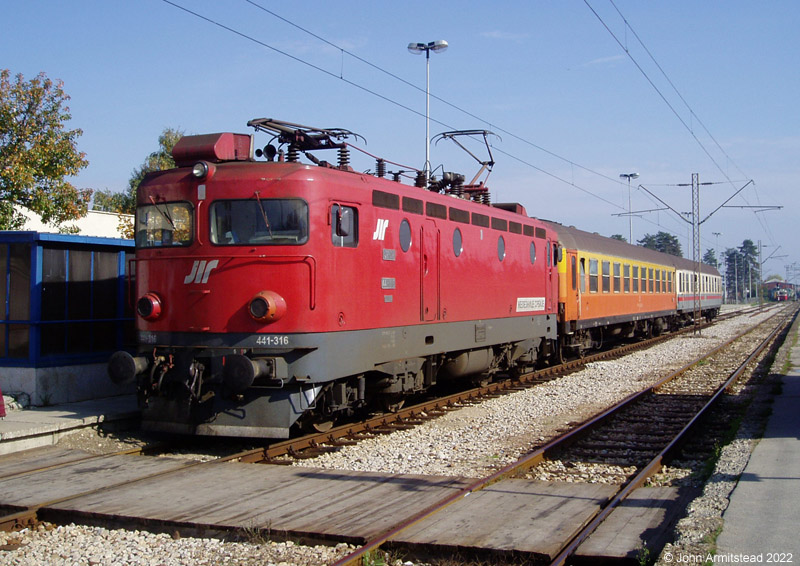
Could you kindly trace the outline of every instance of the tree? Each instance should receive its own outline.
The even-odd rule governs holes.
[[[128,183],[128,188],[126,192],[99,191],[95,192],[94,208],[124,214],[134,214],[136,209],[136,190],[147,173],[174,168],[176,165],[171,153],[174,146],[184,134],[183,130],[166,127],[158,138],[159,149],[148,155],[140,166],[133,170]],[[132,238],[134,230],[131,222],[121,216],[118,230],[125,237]]]
[[[66,130],[65,124],[72,118],[65,103],[70,99],[63,91],[62,81],[53,82],[43,73],[27,82],[20,73],[12,80],[9,70],[3,68],[0,72],[0,228],[13,230],[22,228],[26,217],[15,209],[15,205],[24,207],[40,215],[43,222],[55,226],[85,216],[92,193],[92,189],[78,189],[64,179],[77,173],[88,165],[85,154],[77,150],[77,140],[83,131],[79,129]]]
[[[746,299],[755,296],[755,286],[760,275],[757,254],[757,249],[752,240],[746,239],[739,248],[728,248],[724,253],[726,264],[726,275],[728,294],[734,300]]]
[[[662,231],[661,231],[654,235],[646,234],[642,239],[637,241],[638,244],[646,248],[677,256],[678,257],[683,257],[681,247],[677,237]]]
[[[719,265],[716,257],[716,253],[714,249],[708,249],[703,256],[702,262],[712,266],[718,269]]]
[[[624,242],[627,242],[627,239],[621,235],[619,234],[615,234],[610,237],[610,238],[616,240]]]
[[[760,277],[760,271],[758,259],[758,251],[753,241],[749,239],[744,239],[739,249],[740,256],[743,263],[746,279],[747,297],[754,297],[756,294],[755,289]]]
[[[738,302],[742,294],[743,286],[743,261],[737,248],[727,248],[724,253],[726,268],[726,278],[728,299]]]

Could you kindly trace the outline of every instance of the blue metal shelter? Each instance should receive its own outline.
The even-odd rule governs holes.
[[[45,367],[102,362],[113,352],[133,343],[133,313],[127,298],[127,272],[134,250],[134,240],[32,232],[0,231],[0,367]]]

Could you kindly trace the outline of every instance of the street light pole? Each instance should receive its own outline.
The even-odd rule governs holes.
[[[447,49],[448,45],[447,41],[443,40],[439,40],[427,43],[408,43],[408,51],[414,54],[420,54],[425,51],[426,57],[426,155],[424,169],[426,188],[429,183],[431,166],[430,161],[430,129],[429,125],[430,121],[429,98],[429,94],[430,90],[429,86],[430,82],[430,51],[435,53],[442,52]]]
[[[620,174],[620,178],[627,179],[628,183],[628,199],[629,209],[628,213],[629,219],[629,243],[633,245],[634,244],[632,236],[632,220],[631,197],[631,189],[630,187],[631,179],[637,179],[640,175],[637,173],[628,173],[626,174]]]

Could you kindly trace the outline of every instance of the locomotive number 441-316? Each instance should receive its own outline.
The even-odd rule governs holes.
[[[289,336],[285,335],[261,335],[256,338],[256,344],[260,346],[288,346],[290,343]]]

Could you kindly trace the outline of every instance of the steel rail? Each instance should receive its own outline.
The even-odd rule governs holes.
[[[593,519],[568,543],[557,557],[552,560],[551,566],[562,566],[577,549],[618,506],[636,489],[644,485],[646,481],[661,470],[663,462],[667,460],[704,415],[717,403],[720,398],[741,375],[750,363],[762,353],[774,340],[775,336],[787,328],[787,322],[798,313],[795,307],[793,314],[788,316],[778,325],[771,332],[736,370],[732,372],[726,381],[718,387],[716,391],[704,405],[671,441],[646,465],[627,483],[622,487],[606,506],[599,510]]]
[[[476,481],[457,492],[439,501],[420,511],[366,543],[348,555],[335,562],[330,566],[356,566],[367,555],[405,530],[435,514],[463,498],[511,475],[540,463],[546,456],[557,448],[563,447],[586,434],[593,428],[610,416],[635,402],[640,398],[654,392],[665,384],[677,378],[699,362],[753,331],[759,325],[756,325],[692,361],[652,386],[639,392],[630,395],[615,405],[589,419],[574,429],[553,439],[548,443],[488,476]],[[776,313],[766,320],[770,320],[781,313]],[[783,328],[783,324],[777,328]]]

